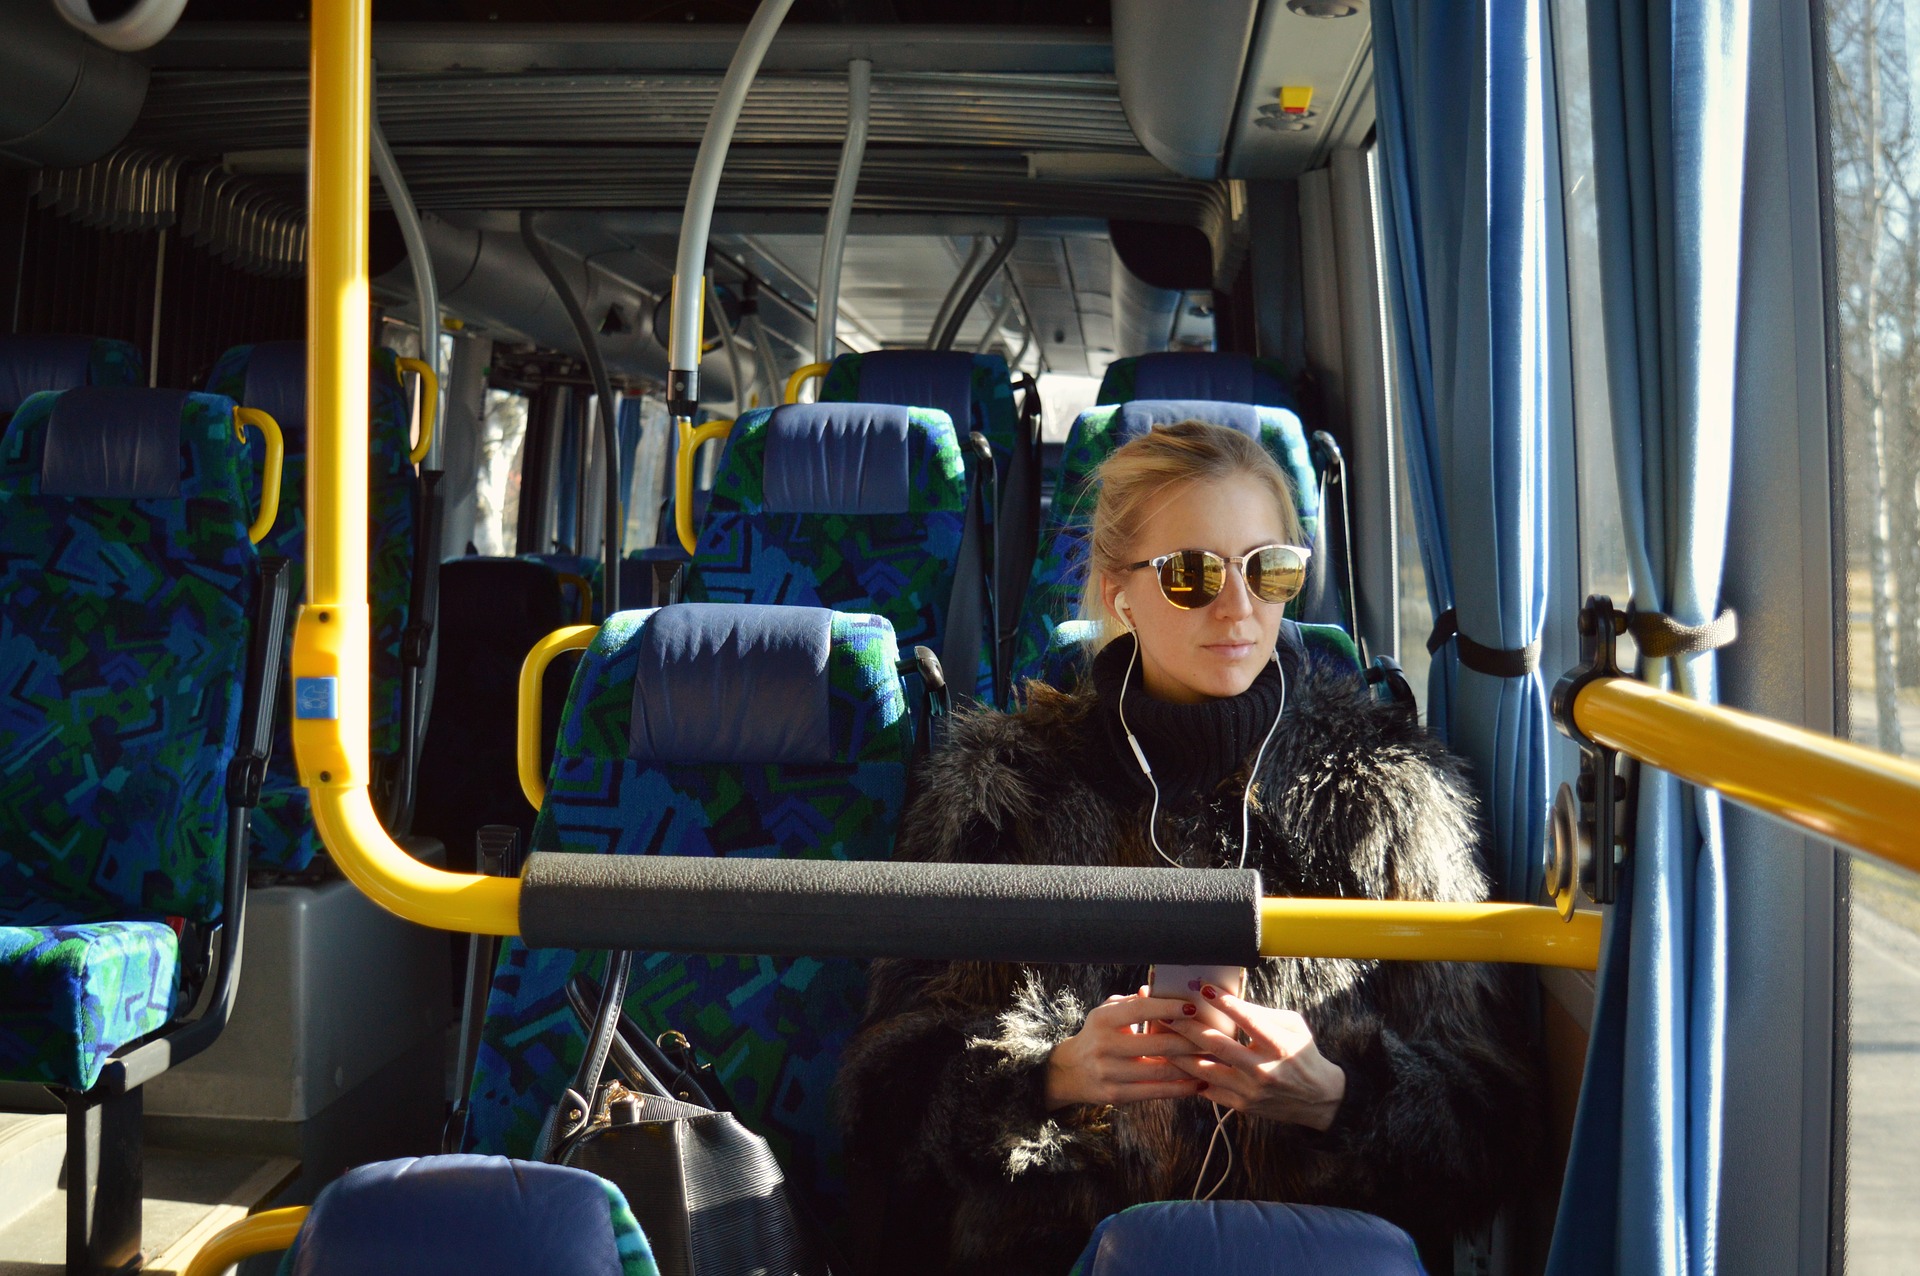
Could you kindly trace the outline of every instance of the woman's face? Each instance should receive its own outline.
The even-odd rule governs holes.
[[[1182,611],[1165,598],[1154,570],[1142,568],[1102,579],[1105,601],[1121,625],[1133,628],[1140,646],[1140,675],[1149,694],[1170,702],[1191,703],[1237,695],[1247,689],[1273,654],[1285,606],[1263,602],[1250,595],[1242,569],[1229,567],[1221,593],[1206,607]],[[1287,541],[1272,491],[1252,476],[1238,475],[1223,481],[1181,483],[1160,496],[1126,561],[1140,561],[1185,549],[1207,549],[1231,558],[1255,548]]]

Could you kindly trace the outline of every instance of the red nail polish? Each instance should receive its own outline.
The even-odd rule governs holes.
[[[1188,1016],[1192,1016],[1197,1013],[1197,1009],[1193,1004],[1183,1004],[1183,1013]]]
[[[1203,996],[1210,1000],[1217,999],[1218,995],[1217,990],[1210,985],[1205,985],[1202,989]]]

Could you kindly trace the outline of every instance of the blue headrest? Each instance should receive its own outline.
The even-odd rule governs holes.
[[[187,392],[129,388],[80,388],[65,391],[56,400],[46,428],[40,479],[41,495],[105,499],[165,498],[179,496],[181,480],[181,418]]]
[[[411,1276],[423,1272],[562,1272],[596,1276],[621,1276],[609,1186],[597,1176],[576,1168],[477,1155],[447,1155],[373,1163],[349,1170],[321,1192],[301,1230],[289,1265],[293,1276]]]
[[[0,339],[0,415],[11,415],[33,393],[70,389],[88,385],[94,339],[87,337],[61,336],[14,336]]]
[[[1256,366],[1253,356],[1244,354],[1164,352],[1139,356],[1136,366],[1133,396],[1139,399],[1195,399],[1247,403],[1288,402],[1286,390],[1273,376]]]
[[[899,350],[868,352],[860,357],[858,394],[861,401],[933,408],[946,412],[963,438],[971,427],[974,355],[966,352]]]
[[[1190,420],[1197,420],[1235,429],[1257,440],[1261,437],[1259,409],[1250,403],[1188,399],[1178,400],[1141,398],[1119,405],[1117,416],[1118,436],[1122,443],[1143,435],[1156,426],[1167,426]]]
[[[894,514],[910,511],[909,412],[905,405],[831,402],[777,407],[767,421],[763,477],[763,508],[772,513]]]
[[[244,392],[239,400],[246,405],[267,412],[280,427],[284,438],[292,444],[305,437],[307,422],[307,400],[306,391],[307,347],[301,340],[256,343],[248,357]]]
[[[1345,1209],[1245,1201],[1157,1202],[1126,1209],[1101,1221],[1072,1271],[1090,1276],[1156,1276],[1171,1271],[1205,1273],[1209,1276],[1274,1276],[1278,1273],[1313,1273],[1317,1276],[1425,1276],[1416,1247],[1406,1232],[1376,1216]]]
[[[636,638],[639,648],[632,702],[629,758],[649,764],[823,764],[833,761],[829,724],[827,667],[833,612],[819,608],[688,603],[652,610]]]

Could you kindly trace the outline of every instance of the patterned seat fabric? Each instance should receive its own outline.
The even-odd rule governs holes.
[[[402,641],[410,598],[418,481],[409,458],[411,413],[392,350],[375,350],[370,378],[369,581],[372,632],[371,747],[376,759],[393,759],[401,745]],[[286,341],[233,347],[224,353],[208,377],[208,390],[268,412],[281,427],[285,444],[280,515],[260,551],[289,559],[296,592],[289,606],[298,609],[304,588],[305,486],[307,439],[304,342]],[[289,873],[308,869],[319,849],[305,790],[299,784],[292,750],[289,717],[278,713],[272,757],[259,803],[251,816],[253,864]],[[257,462],[263,445],[250,432],[250,444]]]
[[[257,555],[246,534],[254,503],[246,450],[235,437],[231,402],[218,396],[138,389],[78,389],[34,396],[15,414],[0,451],[0,739],[9,741],[9,763],[0,769],[0,1078],[87,1088],[112,1050],[165,1024],[173,1009],[177,944],[166,917],[207,923],[220,913],[226,844],[225,782],[237,739]]]
[[[1008,365],[1001,355],[909,350],[844,354],[834,359],[817,392],[821,402],[887,403],[944,411],[960,434],[981,431],[991,443],[999,473],[1005,475],[1020,427]]]
[[[1040,550],[1032,570],[1016,638],[1013,662],[1013,679],[1046,678],[1055,628],[1078,615],[1086,576],[1087,540],[1097,493],[1093,478],[1098,466],[1121,446],[1156,425],[1196,418],[1234,426],[1257,435],[1293,483],[1294,498],[1309,547],[1314,543],[1319,519],[1318,492],[1300,419],[1289,409],[1197,401],[1138,401],[1128,404],[1092,408],[1075,420],[1065,445],[1054,500],[1040,537]]]
[[[33,393],[85,387],[136,387],[146,383],[144,363],[137,349],[125,341],[79,336],[0,336],[0,427],[5,423]]]
[[[743,414],[733,428],[707,516],[702,524],[686,589],[687,600],[828,607],[877,614],[889,620],[902,647],[924,644],[939,652],[965,517],[966,483],[962,457],[949,419],[940,411],[837,404],[797,405]],[[803,461],[826,486],[804,493],[792,488],[793,467]],[[858,488],[837,481],[865,475]]]
[[[535,851],[882,860],[888,856],[903,797],[911,734],[890,626],[880,617],[798,608],[683,605],[615,614],[599,632],[575,677],[533,841]],[[769,1140],[795,1190],[821,1204],[838,1198],[838,1141],[827,1100],[840,1054],[862,1011],[865,977],[853,961],[661,954],[637,954],[626,1009],[648,1035],[679,1029],[712,1061],[742,1120]],[[469,1144],[477,1151],[531,1155],[542,1120],[578,1065],[585,1034],[569,1011],[564,986],[577,973],[603,979],[604,954],[533,949],[508,940],[496,969],[470,1102]],[[690,757],[685,764],[635,759],[634,754]]]
[[[1137,400],[1204,400],[1265,405],[1302,412],[1295,376],[1278,360],[1224,352],[1166,352],[1118,359],[1108,366],[1095,401],[1103,406]]]

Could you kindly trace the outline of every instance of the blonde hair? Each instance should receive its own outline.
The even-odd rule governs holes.
[[[1147,521],[1173,487],[1195,482],[1217,482],[1244,475],[1264,483],[1273,494],[1286,543],[1304,544],[1291,480],[1261,443],[1238,430],[1191,419],[1171,426],[1154,428],[1116,450],[1098,469],[1091,480],[1098,492],[1088,540],[1088,568],[1082,601],[1082,619],[1098,624],[1096,648],[1102,647],[1123,631],[1107,609],[1102,592],[1102,577],[1124,578],[1136,542]]]

